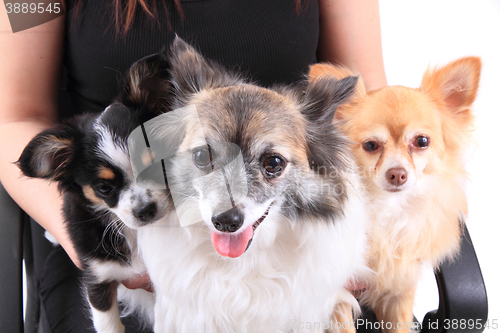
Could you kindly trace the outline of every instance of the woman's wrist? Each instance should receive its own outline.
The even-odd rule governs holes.
[[[63,248],[67,254],[76,266],[80,269],[82,269],[82,266],[77,253],[72,242],[71,241],[65,230],[60,230],[62,231],[59,231],[57,236],[55,235],[51,232],[51,233],[56,239]]]

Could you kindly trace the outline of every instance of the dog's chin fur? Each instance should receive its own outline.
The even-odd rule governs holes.
[[[476,96],[481,68],[480,58],[470,57],[457,60],[441,68],[428,70],[425,74],[420,89],[415,89],[399,86],[387,87],[367,94],[362,85],[358,85],[357,96],[349,103],[341,106],[337,112],[335,120],[343,131],[353,142],[352,147],[369,199],[368,207],[372,222],[369,231],[368,263],[376,274],[362,300],[374,309],[379,320],[390,321],[395,328],[398,322],[411,322],[414,295],[423,262],[429,263],[436,268],[444,259],[453,257],[458,251],[460,239],[460,221],[464,221],[467,211],[467,204],[464,186],[467,179],[463,158],[471,141],[470,136],[473,118],[471,108]],[[323,64],[312,67],[310,74],[312,80],[325,76],[343,77],[350,74],[346,69]],[[386,173],[391,168],[403,168],[407,171],[406,182],[401,186],[391,185]],[[412,143],[416,135],[424,135],[430,138],[430,145],[424,149],[417,149]],[[365,151],[362,143],[375,140],[382,147],[376,151]],[[399,189],[393,193],[387,189]],[[409,331],[403,327],[400,332]]]
[[[173,197],[180,193],[186,199],[177,201],[168,219],[138,230],[138,241],[156,292],[155,332],[277,332],[322,331],[332,316],[335,304],[346,302],[357,308],[357,302],[343,287],[349,278],[362,277],[369,271],[364,263],[365,226],[366,222],[365,204],[360,196],[360,182],[353,159],[347,149],[347,141],[332,124],[334,110],[350,95],[356,83],[355,77],[340,81],[331,79],[294,88],[279,87],[275,89],[260,88],[206,60],[191,47],[177,38],[171,50],[172,106],[194,108],[204,133],[194,128],[193,112],[184,113],[186,118],[175,125],[163,124],[150,132],[167,142],[180,137],[177,153],[167,162],[168,183]],[[244,219],[242,230],[261,220],[245,253],[240,251],[232,258],[221,255],[213,242],[214,216],[224,212],[220,207],[222,195],[230,187],[234,198],[232,205]],[[225,166],[226,182],[210,178],[216,173],[194,166],[193,148],[209,143],[217,156],[221,156],[218,143],[231,143],[239,146],[242,159],[241,169]],[[270,153],[287,161],[286,167],[279,175],[267,176],[262,163]],[[200,211],[198,223],[180,227],[179,217],[187,216],[192,209],[193,197]],[[174,130],[184,127],[180,134]]]

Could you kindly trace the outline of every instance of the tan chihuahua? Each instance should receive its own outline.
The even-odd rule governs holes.
[[[428,261],[436,268],[445,259],[451,257],[458,252],[461,232],[460,224],[468,212],[464,183],[467,178],[463,160],[463,154],[471,141],[470,136],[473,120],[471,107],[476,97],[480,77],[481,61],[479,57],[467,57],[452,62],[441,68],[429,70],[424,74],[421,87],[416,89],[399,86],[390,86],[367,94],[361,81],[357,84],[357,95],[337,110],[334,121],[352,142],[352,151],[357,159],[359,169],[369,200],[368,207],[371,217],[371,226],[369,234],[368,264],[375,272],[374,278],[367,283],[367,289],[359,299],[374,310],[379,321],[385,323],[383,332],[408,332],[412,322],[412,315],[415,292],[423,263]],[[310,77],[313,81],[326,76],[340,78],[353,75],[349,70],[327,64],[318,64],[311,67]]]

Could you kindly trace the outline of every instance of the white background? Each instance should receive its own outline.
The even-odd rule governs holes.
[[[476,143],[467,161],[467,168],[470,174],[470,183],[468,187],[469,215],[467,225],[473,241],[485,281],[489,300],[489,319],[500,321],[500,238],[499,231],[500,215],[499,211],[500,203],[500,117],[499,103],[500,93],[500,0],[380,0],[381,19],[384,59],[389,85],[402,85],[417,88],[424,72],[429,65],[443,65],[450,61],[464,56],[473,55],[482,56],[483,68],[478,97],[475,104],[475,113],[477,118]],[[437,308],[438,302],[434,279],[430,270],[424,276],[417,293],[417,298],[414,310],[417,317],[420,321],[427,311]],[[499,328],[488,332],[500,332]]]

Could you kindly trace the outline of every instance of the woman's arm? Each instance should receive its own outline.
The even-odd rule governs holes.
[[[319,0],[320,12],[320,37],[318,51],[318,57],[320,61],[326,61],[337,64],[341,64],[360,74],[368,91],[375,90],[387,85],[383,61],[382,52],[380,22],[378,0]]]
[[[0,8],[0,83],[0,181],[11,196],[23,209],[58,240],[75,263],[79,263],[78,259],[64,227],[61,210],[62,206],[62,199],[57,188],[57,184],[46,181],[24,177],[13,163],[18,159],[23,149],[32,138],[41,131],[54,125],[57,121],[59,92],[63,52],[64,26],[64,16],[41,25],[18,33],[12,33],[5,8]]]

